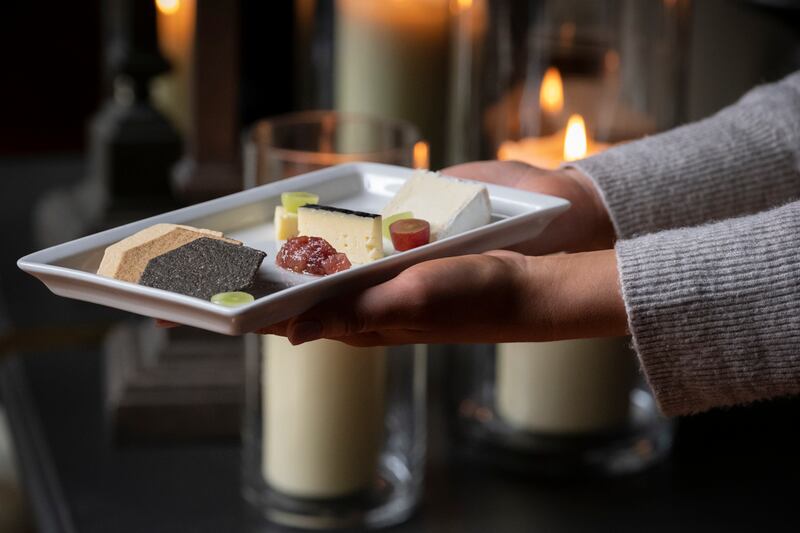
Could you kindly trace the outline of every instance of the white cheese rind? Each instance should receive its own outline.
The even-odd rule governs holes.
[[[280,241],[289,239],[298,236],[298,218],[297,214],[287,212],[283,206],[279,205],[275,207],[274,217],[275,239]]]
[[[491,206],[487,189],[482,184],[440,175],[434,172],[418,171],[402,187],[382,211],[384,218],[405,211],[413,212],[414,217],[428,221],[431,227],[431,241],[439,240],[489,224],[491,217]]]
[[[327,241],[339,252],[345,253],[352,264],[365,264],[383,257],[382,219],[380,215],[368,216],[363,216],[349,212],[331,211],[310,206],[298,208],[298,235],[320,237]]]

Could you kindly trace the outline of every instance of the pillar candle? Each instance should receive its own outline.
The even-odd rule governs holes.
[[[449,13],[447,0],[337,0],[335,44],[335,106],[339,111],[356,112],[396,119],[408,120],[420,128],[423,136],[429,141],[433,163],[437,164],[443,149],[443,141]]]
[[[272,488],[291,496],[309,498],[333,498],[345,496],[367,489],[375,479],[383,440],[386,361],[386,348],[356,348],[332,340],[319,340],[292,347],[286,338],[270,335],[263,338],[263,475]]]
[[[615,429],[624,425],[629,416],[630,394],[636,378],[636,360],[628,346],[628,338],[607,338],[535,343],[510,343],[497,345],[496,378],[496,398],[498,414],[510,425],[532,432],[557,433],[581,433]]]

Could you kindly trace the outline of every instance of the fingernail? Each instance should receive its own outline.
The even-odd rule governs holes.
[[[289,339],[292,344],[296,345],[319,339],[322,335],[322,323],[316,320],[312,320],[310,321],[306,321],[298,322],[293,325]]]

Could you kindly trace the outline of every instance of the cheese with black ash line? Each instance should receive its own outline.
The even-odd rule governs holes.
[[[431,225],[431,241],[442,239],[489,224],[491,216],[491,206],[487,189],[483,184],[440,175],[439,173],[427,171],[417,171],[401,188],[382,211],[382,215],[386,217],[399,213],[409,211],[417,218],[425,220]]]
[[[298,235],[320,237],[324,239],[338,251],[344,253],[353,264],[365,264],[383,257],[382,220],[380,215],[320,205],[306,205],[298,208]]]

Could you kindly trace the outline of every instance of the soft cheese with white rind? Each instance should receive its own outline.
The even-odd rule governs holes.
[[[381,212],[384,217],[407,211],[413,212],[415,218],[426,220],[431,225],[431,241],[439,240],[483,226],[490,222],[491,214],[491,206],[487,189],[482,184],[445,176],[429,171],[417,171],[402,187]]]
[[[344,253],[352,264],[365,264],[383,257],[382,219],[380,215],[326,206],[309,204],[298,208],[298,235],[304,236],[322,237],[338,251]]]

